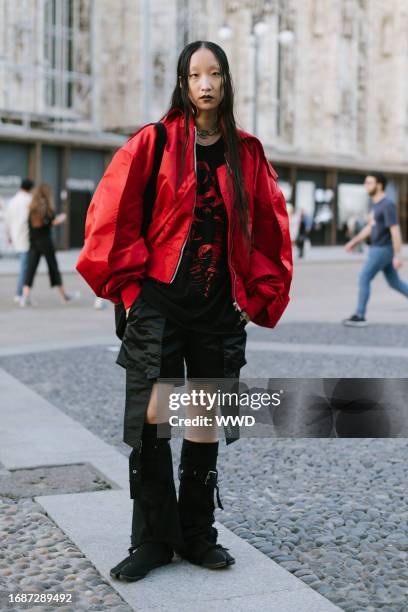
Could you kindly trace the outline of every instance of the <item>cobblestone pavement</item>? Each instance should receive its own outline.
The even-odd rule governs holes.
[[[71,593],[74,599],[72,604],[55,607],[51,605],[21,607],[17,605],[6,606],[3,600],[0,612],[8,612],[25,609],[34,612],[40,610],[66,612],[89,611],[101,612],[107,610],[114,612],[132,612],[130,608],[100,574],[92,564],[55,524],[46,514],[42,507],[31,499],[17,499],[5,498],[0,495],[0,591],[7,592],[46,593]]]
[[[242,439],[228,447],[220,445],[220,489],[225,511],[217,511],[217,519],[347,612],[405,612],[408,595],[408,506],[406,457],[408,443],[406,439],[264,439]],[[116,354],[106,346],[45,352],[0,359],[1,366],[106,441],[128,454],[129,448],[121,442],[124,395],[124,371],[114,363]],[[244,377],[270,375],[273,366],[273,376],[332,376],[336,377],[367,376],[406,376],[407,359],[397,358],[334,356],[290,354],[247,351],[248,364],[242,371]],[[309,323],[300,325],[292,339],[296,342],[358,345],[353,334],[339,326],[327,324],[316,327]],[[375,330],[364,338],[363,345],[403,347],[407,331],[402,326],[376,325]],[[289,327],[282,325],[273,336],[278,342],[290,342],[293,324]],[[177,467],[181,441],[175,438],[172,443],[174,466]],[[265,330],[251,329],[248,335],[251,340],[258,340],[259,330],[265,342]]]
[[[377,323],[365,328],[358,329],[348,328],[336,323],[295,322],[288,324],[282,324],[271,330],[257,326],[251,328],[249,336],[252,341],[284,342],[304,344],[315,344],[361,346],[399,347],[408,348],[408,326],[404,325],[381,324]],[[384,376],[384,372],[379,371],[379,376]]]

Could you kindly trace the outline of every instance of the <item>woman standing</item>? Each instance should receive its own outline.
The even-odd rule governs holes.
[[[73,297],[65,291],[55,254],[51,233],[51,228],[64,222],[66,218],[65,212],[56,216],[53,204],[51,188],[45,182],[34,189],[32,199],[29,208],[28,218],[30,247],[28,252],[27,265],[23,290],[23,295],[20,302],[21,307],[31,305],[30,295],[38,265],[42,255],[45,256],[48,268],[50,283],[51,287],[57,286],[63,302],[69,302]]]
[[[214,569],[234,564],[234,557],[218,542],[214,521],[214,490],[221,508],[217,480],[218,430],[214,419],[202,426],[185,428],[179,467],[180,487],[178,501],[174,485],[170,444],[171,430],[167,421],[167,435],[158,435],[158,427],[166,424],[158,400],[174,388],[157,379],[169,379],[183,383],[185,361],[189,391],[209,388],[201,379],[239,378],[240,368],[245,364],[246,324],[250,319],[260,326],[274,327],[288,304],[292,270],[292,256],[285,200],[276,183],[277,175],[266,158],[260,140],[236,127],[233,110],[233,89],[226,53],[215,42],[199,41],[187,45],[179,56],[176,82],[169,109],[161,120],[166,129],[166,143],[157,177],[156,197],[148,230],[142,233],[144,192],[152,172],[156,139],[156,125],[146,124],[117,152],[99,184],[88,211],[84,245],[76,267],[98,296],[125,304],[128,320],[117,362],[126,368],[126,393],[124,441],[133,448],[129,459],[130,491],[134,502],[130,554],[111,571],[112,576],[129,581],[139,580],[154,568],[171,562],[174,550],[190,562]],[[207,406],[187,410],[187,416],[212,415]],[[224,429],[227,445],[239,437],[228,425]]]

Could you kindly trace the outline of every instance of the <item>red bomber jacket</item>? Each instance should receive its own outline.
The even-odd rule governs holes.
[[[85,243],[80,253],[76,268],[97,295],[116,303],[122,301],[127,309],[138,297],[144,277],[151,276],[165,283],[171,283],[175,277],[189,232],[196,198],[196,166],[195,147],[196,131],[193,115],[189,120],[190,140],[187,148],[183,174],[177,188],[176,173],[180,166],[181,152],[184,142],[184,115],[179,109],[172,109],[162,120],[167,130],[167,140],[157,180],[156,197],[151,220],[145,237],[141,236],[144,190],[152,170],[156,133],[154,124],[147,124],[137,132],[116,152],[98,185],[88,209],[85,228]],[[285,199],[276,182],[278,176],[265,156],[261,142],[250,134],[238,129],[240,140],[239,149],[245,189],[248,198],[250,246],[243,235],[237,213],[233,208],[233,184],[229,177],[230,169],[227,161],[216,170],[228,216],[228,263],[231,277],[232,299],[236,310],[244,310],[257,325],[274,328],[288,304],[293,269],[291,244]]]

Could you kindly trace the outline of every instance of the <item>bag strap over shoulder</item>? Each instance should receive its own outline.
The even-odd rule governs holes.
[[[149,225],[151,221],[154,203],[156,196],[156,189],[158,173],[160,167],[167,138],[167,131],[165,125],[158,121],[155,125],[157,134],[156,133],[156,138],[154,160],[151,174],[147,183],[145,190],[143,202],[143,219],[142,223],[141,234],[145,236]]]
[[[156,187],[158,174],[162,159],[163,153],[167,138],[167,131],[165,125],[158,121],[155,125],[157,133],[156,136],[154,159],[152,171],[146,186],[143,198],[143,215],[141,231],[142,236],[144,237],[151,221],[154,203],[156,198]],[[127,322],[125,309],[122,302],[116,304],[114,309],[115,313],[115,324],[117,337],[122,341]]]

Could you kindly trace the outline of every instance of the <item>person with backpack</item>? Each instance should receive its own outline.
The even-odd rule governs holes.
[[[288,305],[293,266],[285,199],[277,184],[277,175],[266,157],[260,140],[237,127],[234,116],[234,97],[228,60],[220,45],[205,40],[187,44],[178,58],[176,83],[169,108],[158,124],[144,124],[114,156],[96,190],[87,213],[84,244],[76,268],[98,296],[113,301],[117,314],[117,330],[123,341],[116,362],[126,368],[126,389],[124,440],[132,449],[129,459],[130,494],[133,501],[132,536],[128,555],[110,571],[112,577],[127,581],[141,580],[151,569],[171,562],[174,552],[193,563],[213,570],[233,565],[236,560],[219,541],[214,522],[214,492],[220,509],[217,462],[219,438],[215,419],[205,426],[186,425],[178,472],[180,484],[178,500],[173,475],[170,441],[172,428],[161,412],[161,401],[175,385],[182,385],[186,376],[190,393],[209,388],[205,381],[237,379],[245,362],[246,324],[249,320],[260,326],[274,328]],[[240,434],[228,424],[224,429],[227,445],[238,439]],[[215,414],[202,405],[187,409],[187,416]]]

